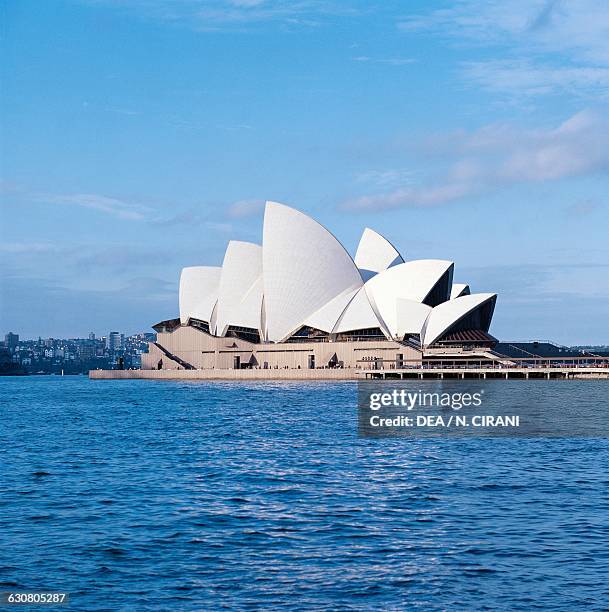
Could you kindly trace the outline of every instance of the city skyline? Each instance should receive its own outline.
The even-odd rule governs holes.
[[[127,333],[150,331],[150,323],[176,315],[179,271],[187,265],[220,264],[229,238],[261,243],[263,201],[271,198],[297,207],[341,232],[336,236],[354,254],[362,225],[383,233],[408,260],[435,257],[460,261],[458,281],[469,282],[474,292],[496,291],[499,295],[491,333],[503,340],[549,339],[564,344],[608,344],[609,259],[607,190],[609,163],[609,33],[601,2],[585,0],[575,6],[561,1],[519,2],[387,3],[375,8],[363,2],[196,1],[69,1],[44,4],[27,1],[3,3],[0,179],[1,221],[0,319],[4,334],[11,330],[25,337],[76,337],[118,329]]]
[[[140,368],[142,355],[148,350],[148,342],[156,340],[156,333],[143,333],[127,336],[119,332],[112,331],[106,336],[98,337],[92,332],[85,338],[48,338],[26,339],[12,332],[6,333],[2,342],[0,339],[0,375],[11,374],[85,374],[91,370],[109,368]]]

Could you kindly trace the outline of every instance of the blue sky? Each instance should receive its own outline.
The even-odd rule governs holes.
[[[455,281],[470,283],[473,291],[496,291],[499,295],[492,332],[502,339],[550,339],[563,343],[609,343],[609,179],[609,8],[602,0],[558,1],[359,2],[324,0],[106,0],[41,2],[8,0],[2,4],[0,119],[1,328],[27,337],[146,331],[153,322],[177,315],[177,283],[182,266],[220,263],[228,239],[261,240],[262,201],[273,198],[314,215],[353,252],[365,225],[385,234],[407,258],[447,258],[455,261]]]

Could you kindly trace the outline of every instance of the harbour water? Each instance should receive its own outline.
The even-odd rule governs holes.
[[[362,439],[357,437],[357,389],[353,382],[306,382],[100,381],[67,377],[0,378],[0,447],[2,454],[0,497],[0,590],[57,590],[69,592],[74,610],[211,610],[223,607],[237,609],[504,609],[546,607],[555,609],[606,608],[609,604],[609,440],[601,438]],[[475,382],[511,406],[545,396],[557,409],[583,402],[609,414],[608,381],[495,381]]]

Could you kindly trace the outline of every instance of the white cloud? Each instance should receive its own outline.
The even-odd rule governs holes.
[[[434,11],[402,20],[397,27],[407,32],[430,31],[461,43],[465,42],[476,47],[483,47],[496,57],[463,65],[463,74],[474,82],[493,90],[537,95],[570,90],[574,93],[588,95],[600,92],[605,96],[609,90],[609,9],[605,0],[488,0],[482,3],[475,0],[458,0],[451,8]]]
[[[395,190],[388,193],[362,196],[346,203],[344,207],[351,210],[379,210],[409,207],[431,207],[470,195],[473,191],[472,186],[466,183],[453,182],[442,185],[416,188],[407,188]]]
[[[268,0],[230,0],[229,4],[233,5],[233,6],[249,8],[259,6],[265,3]]]
[[[516,91],[520,94],[531,95],[547,94],[557,91],[580,95],[609,97],[609,67],[585,66],[558,66],[545,63],[534,63],[527,59],[517,60],[498,60],[471,62],[461,64],[461,73],[469,81],[475,83],[488,90],[501,93],[512,93]]]
[[[126,220],[142,220],[146,218],[151,209],[140,204],[130,203],[114,198],[96,194],[76,194],[62,195],[36,194],[33,198],[34,200],[42,203],[62,205],[70,205],[98,211],[107,214]]]
[[[394,57],[388,58],[374,58],[367,56],[360,55],[360,56],[353,57],[353,61],[364,63],[371,63],[382,64],[392,66],[402,66],[417,63],[417,59],[411,58]]]
[[[56,252],[56,251],[60,250],[58,246],[50,243],[44,242],[29,243],[23,242],[16,242],[10,243],[4,242],[0,244],[0,252],[15,254],[32,254]]]
[[[607,5],[605,0],[579,0],[575,2],[564,0],[488,0],[482,3],[475,0],[458,0],[450,9],[443,9],[405,19],[398,24],[400,29],[408,31],[426,30],[439,32],[455,38],[466,39],[480,43],[515,43],[528,45],[536,50],[574,54],[579,58],[606,63],[609,56],[609,22],[607,18]]]
[[[227,210],[227,216],[234,219],[243,218],[262,214],[265,204],[265,200],[249,199],[238,201],[230,205]]]
[[[377,210],[407,207],[431,207],[519,183],[551,181],[609,172],[609,120],[590,111],[583,111],[572,116],[557,127],[542,129],[519,129],[513,126],[493,124],[471,132],[460,131],[447,135],[432,137],[420,148],[430,156],[449,160],[448,166],[435,183],[407,187],[359,197],[346,202],[343,207],[355,210],[360,209]]]
[[[356,15],[361,12],[354,7],[338,0],[179,0],[107,0],[81,0],[98,4],[109,4],[141,15],[170,23],[178,23],[200,31],[233,28],[243,28],[252,24],[272,22],[289,25],[314,26],[319,25],[319,20],[331,16],[344,16]]]
[[[384,170],[371,170],[357,174],[355,179],[358,183],[367,184],[371,184],[380,187],[403,186],[413,184],[415,174],[412,170],[406,169],[386,169]]]

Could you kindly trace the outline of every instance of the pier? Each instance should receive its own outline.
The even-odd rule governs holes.
[[[360,369],[361,377],[367,379],[397,379],[401,380],[414,379],[566,379],[609,379],[609,358],[584,355],[580,357],[559,357],[543,358],[539,357],[517,358],[472,359],[464,358],[438,358],[426,359],[421,363],[409,363],[406,359],[399,362],[375,361]]]

